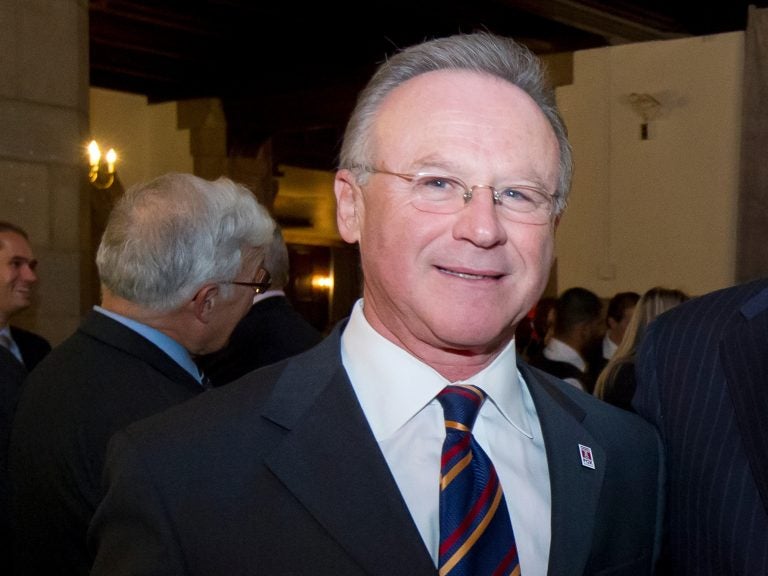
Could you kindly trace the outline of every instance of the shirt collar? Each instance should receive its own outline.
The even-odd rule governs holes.
[[[341,351],[343,364],[348,372],[352,385],[377,440],[381,441],[390,437],[434,399],[449,382],[432,368],[375,331],[363,315],[363,300],[359,299],[355,304],[342,336]],[[493,404],[508,421],[525,435],[532,437],[532,429],[522,401],[529,392],[517,369],[514,341],[511,341],[489,366],[467,380],[454,383],[477,385],[484,390]]]
[[[564,342],[556,338],[552,338],[544,349],[544,356],[551,360],[561,361],[569,363],[575,366],[583,372],[586,370],[586,363],[577,350]]]
[[[606,333],[603,339],[602,348],[603,357],[606,359],[610,359],[616,351],[618,347],[613,341],[607,333]]]

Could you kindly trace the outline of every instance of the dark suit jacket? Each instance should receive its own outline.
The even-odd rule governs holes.
[[[90,546],[98,552],[92,576],[122,574],[227,575],[328,575],[434,576],[437,572],[368,424],[340,361],[340,326],[319,345],[302,354],[261,369],[160,416],[135,424],[113,438],[105,471],[109,491],[94,518],[89,535]],[[541,420],[550,470],[552,493],[552,547],[549,574],[559,576],[607,574],[633,576],[649,574],[660,525],[662,464],[660,442],[654,429],[637,416],[603,403],[567,384],[521,363],[520,367],[532,393]],[[596,469],[585,468],[580,461],[579,443],[591,447]]]
[[[624,361],[615,367],[610,377],[610,381],[606,383],[606,387],[603,393],[603,400],[614,405],[629,411],[634,411],[632,401],[636,387],[635,362],[631,361]]]
[[[198,358],[198,363],[216,386],[226,384],[255,369],[275,362],[304,351],[322,340],[322,334],[316,329],[293,308],[287,298],[282,296],[270,296],[255,303],[233,331],[228,345],[220,351]]]
[[[669,474],[668,503],[668,534],[663,573],[684,576],[768,575],[768,279],[711,293],[689,301],[660,316],[649,328],[638,359],[638,381],[634,404],[637,411],[657,426],[666,445]]]
[[[31,371],[51,350],[51,345],[46,339],[39,335],[34,333],[14,326],[10,326],[11,335],[19,348],[27,371]]]
[[[36,366],[51,349],[51,344],[44,338],[35,333],[10,325],[11,335],[19,348],[23,359],[23,363],[4,347],[0,345],[0,558],[3,563],[10,555],[10,535],[8,521],[8,504],[9,492],[7,470],[7,453],[13,419],[22,384],[29,371]],[[7,568],[10,564],[6,562],[1,565]]]
[[[12,434],[9,459],[12,488],[11,505],[15,531],[16,574],[88,574],[90,563],[85,544],[87,525],[102,495],[101,473],[108,440],[115,431],[134,421],[158,412],[197,395],[202,389],[197,380],[151,342],[119,323],[97,312],[90,312],[75,333],[50,353],[27,377],[18,406]]]
[[[7,462],[8,444],[10,439],[11,427],[21,385],[27,374],[26,367],[6,348],[0,345],[0,489],[0,571],[7,573],[10,564],[11,538],[8,516],[9,488],[8,483]]]

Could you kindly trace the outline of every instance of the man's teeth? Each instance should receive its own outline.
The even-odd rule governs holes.
[[[451,275],[466,279],[479,279],[488,278],[488,276],[472,274],[457,272],[446,269],[441,269],[445,272]]]

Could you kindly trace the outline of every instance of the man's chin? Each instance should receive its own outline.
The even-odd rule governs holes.
[[[14,314],[22,311],[30,307],[32,303],[31,297],[26,299],[16,299],[15,305],[12,310],[10,314]]]

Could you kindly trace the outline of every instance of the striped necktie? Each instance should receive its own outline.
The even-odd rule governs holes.
[[[436,396],[443,407],[446,429],[441,462],[440,495],[440,529],[439,576],[520,575],[519,561],[511,523],[501,486],[493,464],[470,432],[486,395],[478,387],[450,385]]]

